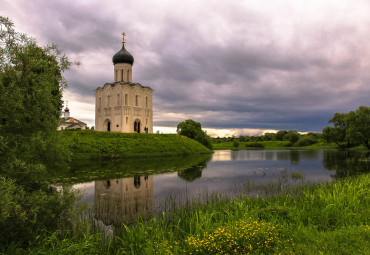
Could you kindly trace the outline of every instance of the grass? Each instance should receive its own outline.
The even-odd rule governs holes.
[[[294,171],[290,174],[292,174],[292,179],[296,179],[294,180],[300,179],[304,180],[305,176],[305,174],[303,172],[299,171]]]
[[[67,130],[63,131],[60,131],[61,140],[72,150],[74,158],[80,159],[103,158],[121,158],[134,157],[159,156],[182,155],[201,154],[212,153],[212,151],[194,140],[187,138],[187,137],[174,134],[148,134],[126,133],[100,132],[88,130],[80,131],[74,131]]]
[[[27,249],[21,249],[14,244],[3,251],[10,254],[14,252],[32,254],[248,254],[369,254],[370,246],[370,230],[369,225],[370,205],[369,201],[370,173],[359,176],[338,180],[332,183],[318,186],[313,185],[288,191],[284,194],[262,197],[258,196],[254,197],[242,196],[237,199],[233,199],[209,195],[202,203],[195,201],[171,212],[165,212],[148,220],[138,220],[136,224],[116,226],[115,237],[107,238],[101,230],[94,230],[93,224],[83,221],[74,232],[64,233],[54,233],[40,237]]]
[[[292,145],[290,142],[286,141],[262,141],[258,142],[240,142],[240,143],[239,147],[235,147],[233,146],[233,142],[229,142],[217,143],[213,144],[213,149],[216,150],[244,150],[248,149],[249,150],[253,149],[256,150],[265,149],[269,150],[274,149],[337,149],[337,146],[333,143],[327,143],[321,142],[308,146],[297,147]],[[264,146],[258,147],[254,145],[258,143]],[[252,145],[250,146],[247,145]]]

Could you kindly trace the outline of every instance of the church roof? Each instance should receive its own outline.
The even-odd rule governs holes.
[[[126,50],[123,42],[121,50],[116,53],[113,57],[112,60],[114,64],[121,63],[127,63],[133,65],[134,61],[134,59],[132,55]]]
[[[72,117],[61,117],[60,119],[64,122],[62,123],[75,124],[85,125],[87,124],[79,120]]]
[[[137,86],[141,86],[139,87],[146,88],[152,90],[153,90],[153,89],[147,86],[143,86],[139,83],[135,83],[122,81],[117,81],[119,82],[107,83],[103,86],[103,89],[106,85],[112,85],[110,86],[115,87],[117,85],[128,85],[132,87]],[[100,87],[99,87],[95,90],[102,89],[101,87]]]

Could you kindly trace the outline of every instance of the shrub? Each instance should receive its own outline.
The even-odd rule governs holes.
[[[238,139],[234,139],[233,142],[233,147],[238,148],[240,145],[240,143]]]
[[[41,189],[31,191],[18,184],[15,180],[1,177],[0,182],[0,243],[5,244],[9,244],[15,242],[26,244],[44,231],[55,231],[59,229],[64,229],[71,226],[71,217],[76,196],[67,189],[63,189],[59,191],[51,187],[45,187]]]
[[[298,146],[308,146],[314,144],[318,142],[316,138],[312,136],[302,136],[304,137],[300,137],[296,144]]]
[[[288,147],[292,147],[293,145],[293,143],[289,142],[288,142],[283,146]]]
[[[263,148],[264,148],[264,145],[262,143],[254,142],[250,142],[246,144],[246,147]]]

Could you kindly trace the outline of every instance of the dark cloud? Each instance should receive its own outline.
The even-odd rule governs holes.
[[[301,131],[321,131],[335,112],[347,112],[361,105],[369,105],[370,83],[369,67],[370,51],[367,43],[370,38],[369,26],[370,18],[367,14],[370,9],[368,2],[330,1],[323,5],[318,1],[313,1],[303,7],[295,1],[287,2],[245,4],[241,2],[225,3],[221,1],[190,2],[185,5],[171,2],[154,4],[144,0],[119,2],[115,1],[82,3],[73,1],[59,2],[41,0],[37,1],[7,1],[4,8],[12,19],[25,31],[47,42],[57,43],[73,58],[82,62],[82,67],[67,72],[67,78],[70,84],[69,90],[76,94],[94,96],[94,89],[113,79],[111,57],[120,47],[120,32],[125,31],[127,35],[126,47],[135,57],[133,80],[154,88],[155,126],[176,126],[181,118],[193,118],[202,122],[204,127],[224,128],[293,129]],[[164,117],[176,114],[178,118]]]

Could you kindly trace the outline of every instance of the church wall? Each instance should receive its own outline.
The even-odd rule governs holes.
[[[148,133],[152,133],[153,131],[152,89],[148,88],[144,88],[139,85],[135,85],[116,83],[113,88],[112,84],[107,84],[102,88],[98,88],[96,91],[96,119],[95,127],[97,131],[107,131],[107,123],[109,120],[111,124],[110,126],[112,132],[120,132],[129,133],[134,132],[134,124],[135,120],[139,120],[141,124],[140,127],[140,133],[145,133],[144,128],[148,126]]]

